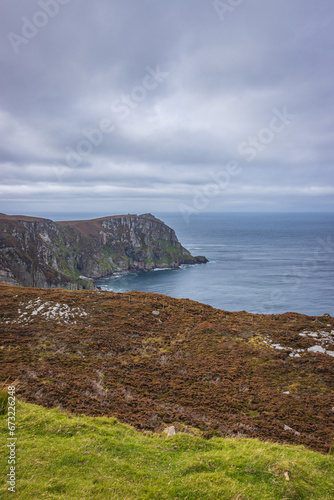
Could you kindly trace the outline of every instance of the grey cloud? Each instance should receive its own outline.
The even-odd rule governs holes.
[[[257,0],[241,3],[221,22],[211,2],[138,0],[89,1],[85,0],[18,0],[4,4],[0,25],[2,40],[0,58],[0,170],[4,211],[15,203],[25,211],[49,209],[51,203],[59,210],[73,209],[73,199],[78,211],[103,204],[109,196],[103,186],[110,186],[110,201],[105,210],[111,213],[119,209],[122,197],[131,210],[144,206],[149,211],[174,210],[178,201],[191,203],[196,188],[205,187],[210,181],[210,172],[220,172],[230,160],[237,160],[244,169],[218,197],[209,200],[208,210],[274,209],[333,210],[329,186],[333,186],[333,45],[334,37],[332,27],[334,4],[329,0],[297,0],[290,2]],[[273,110],[285,108],[297,117],[292,123],[260,148],[251,162],[240,151],[240,145],[269,128]],[[10,31],[21,35],[24,17],[31,22],[43,5],[56,6],[57,13],[15,52],[8,37]],[[103,134],[103,141],[89,146],[89,154],[83,154],[88,132],[98,129],[105,118],[115,125],[112,132]],[[147,78],[147,66],[169,74],[155,86]],[[77,155],[68,162],[69,150]],[[152,84],[149,90],[144,86],[145,81]]]

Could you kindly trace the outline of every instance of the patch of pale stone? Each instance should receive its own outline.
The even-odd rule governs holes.
[[[291,357],[300,357],[301,353],[312,352],[316,353],[325,354],[334,357],[334,351],[326,348],[330,347],[334,347],[334,330],[328,332],[321,330],[322,331],[315,332],[305,331],[298,334],[301,336],[307,338],[313,338],[318,340],[322,345],[315,345],[306,349],[292,349],[289,347],[284,347],[277,343],[273,343],[271,339],[267,337],[263,342],[269,347],[278,350],[286,350],[293,351],[288,355]]]
[[[36,319],[41,317],[50,320],[55,320],[59,323],[63,322],[69,324],[70,322],[76,324],[75,318],[88,316],[87,314],[82,308],[78,307],[72,308],[66,304],[62,303],[53,303],[49,302],[41,303],[41,299],[39,298],[34,301],[30,300],[26,305],[24,302],[20,302],[18,311],[19,315],[18,319],[4,321],[7,323],[31,323]],[[21,309],[25,309],[25,312],[21,312]]]

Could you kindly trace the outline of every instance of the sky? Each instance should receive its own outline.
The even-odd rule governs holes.
[[[38,215],[76,213],[107,215],[120,213],[177,212],[186,217],[203,212],[334,212],[334,29],[334,2],[330,0],[167,0],[4,0],[1,7],[0,26],[0,213]]]

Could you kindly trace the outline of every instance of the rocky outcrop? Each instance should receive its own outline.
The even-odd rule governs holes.
[[[15,278],[12,272],[8,269],[0,265],[0,282],[3,283],[10,285],[22,286],[22,284],[18,281]]]
[[[77,289],[94,287],[93,280],[111,275],[116,272],[136,270],[150,270],[155,268],[178,267],[182,264],[194,264],[208,262],[204,256],[194,257],[179,242],[173,230],[151,214],[114,216],[84,221],[67,221],[57,222],[47,219],[0,214],[0,279],[7,283],[46,288],[53,287]]]

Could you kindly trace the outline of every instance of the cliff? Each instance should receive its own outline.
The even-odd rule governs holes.
[[[82,221],[68,221],[56,222],[46,219],[23,216],[10,216],[0,213],[0,280],[8,284],[48,288],[52,287],[77,289],[94,287],[93,280],[111,275],[116,272],[170,267],[175,268],[183,264],[192,264],[208,262],[205,257],[194,257],[179,242],[173,230],[151,214],[114,216]]]

